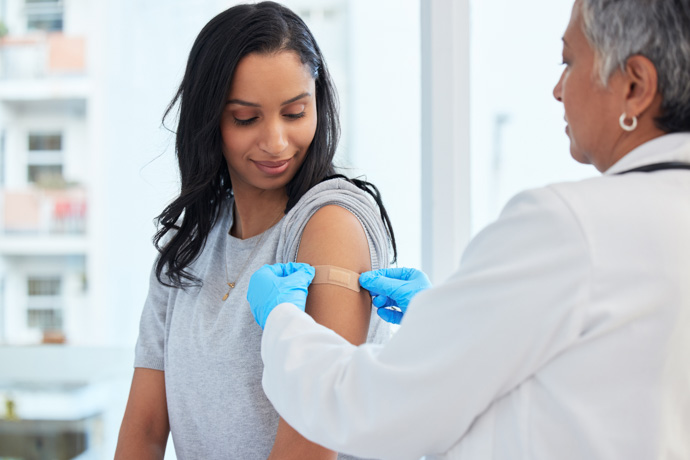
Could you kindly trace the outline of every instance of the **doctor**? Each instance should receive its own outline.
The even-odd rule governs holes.
[[[604,175],[580,182],[557,184],[519,194],[505,208],[498,220],[478,235],[465,250],[459,270],[441,286],[418,293],[428,285],[422,272],[407,269],[364,273],[359,282],[373,293],[376,306],[397,304],[405,315],[400,328],[388,344],[354,346],[302,313],[313,268],[302,265],[265,266],[253,276],[248,293],[251,309],[262,328],[263,388],[278,412],[307,438],[335,450],[369,458],[414,459],[424,456],[459,459],[690,459],[690,89],[690,0],[576,0],[563,41],[564,70],[553,94],[564,106],[571,153],[578,162],[593,164]],[[397,314],[386,307],[385,317]]]

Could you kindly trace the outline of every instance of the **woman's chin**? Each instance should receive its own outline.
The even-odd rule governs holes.
[[[580,150],[576,148],[571,144],[570,149],[571,157],[576,161],[579,163],[584,164],[592,164],[588,156],[584,155]]]

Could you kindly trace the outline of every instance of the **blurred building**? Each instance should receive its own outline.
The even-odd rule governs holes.
[[[94,152],[89,139],[91,79],[89,68],[88,0],[0,0],[0,352],[4,368],[0,375],[0,458],[99,458],[103,435],[103,414],[107,408],[109,382],[100,380],[103,370],[99,365],[103,353],[62,344],[82,345],[90,341],[93,299],[89,287],[89,230],[90,185],[95,176],[92,170]],[[38,344],[58,344],[62,346],[45,347]]]
[[[87,261],[88,255],[88,196],[90,155],[88,134],[89,80],[87,57],[86,15],[73,13],[73,9],[84,8],[89,1],[6,0],[0,3],[4,34],[0,40],[0,329],[0,339],[8,344],[34,344],[40,342],[80,341],[80,331],[87,330],[81,320],[89,303]]]

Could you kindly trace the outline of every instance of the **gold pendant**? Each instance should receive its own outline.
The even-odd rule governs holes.
[[[229,287],[228,292],[223,296],[222,300],[225,301],[226,301],[229,296],[230,290],[234,288],[235,287],[235,283],[233,282],[227,282],[227,284]]]

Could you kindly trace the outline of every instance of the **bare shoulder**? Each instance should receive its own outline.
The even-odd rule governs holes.
[[[296,261],[316,265],[333,265],[360,273],[369,270],[371,265],[367,239],[363,228],[356,216],[346,209],[337,205],[330,205],[320,208],[311,218],[304,229]],[[361,344],[366,340],[371,314],[371,298],[366,290],[356,292],[340,286],[327,284],[311,285],[305,311],[318,322],[333,330],[352,343]]]
[[[301,239],[298,257],[300,261],[316,265],[328,264],[338,266],[359,272],[370,270],[370,259],[368,242],[363,227],[359,220],[352,212],[338,205],[328,205],[319,209],[310,219],[306,226]]]

